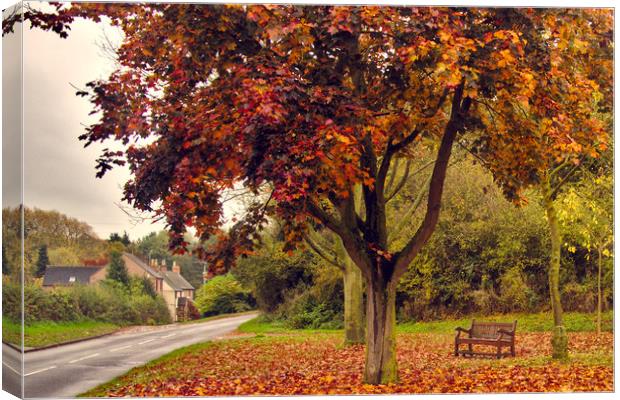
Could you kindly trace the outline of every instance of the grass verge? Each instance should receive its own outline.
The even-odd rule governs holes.
[[[86,321],[66,322],[51,322],[49,321],[33,323],[25,326],[24,333],[24,347],[42,347],[74,340],[83,339],[113,332],[117,330],[119,326],[109,323],[85,320]],[[2,335],[4,341],[14,344],[19,345],[20,341],[21,329],[20,324],[5,318],[2,319]]]
[[[457,326],[468,328],[473,318],[486,321],[512,321],[517,320],[517,332],[547,332],[552,330],[552,317],[550,313],[538,313],[532,314],[517,313],[513,314],[501,314],[490,316],[473,316],[457,319],[448,319],[439,321],[421,322],[409,322],[397,324],[397,333],[453,333]],[[237,329],[244,333],[266,334],[285,333],[319,332],[328,330],[301,330],[289,329],[280,321],[270,321],[262,315],[243,324]],[[564,314],[564,323],[568,332],[592,332],[596,330],[596,313],[584,313],[570,312]],[[613,311],[608,311],[602,314],[602,325],[603,331],[611,332],[613,328]]]
[[[255,313],[259,312],[256,310],[252,310],[244,312],[221,314],[202,318],[194,320],[184,321],[178,323],[180,324],[190,324],[201,323],[226,318],[246,315]]]

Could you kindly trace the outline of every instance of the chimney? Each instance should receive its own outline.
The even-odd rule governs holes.
[[[161,264],[159,264],[159,268],[160,272],[165,272],[167,271],[167,267],[165,259],[163,259],[162,261],[161,259]]]
[[[182,273],[181,272],[181,269],[179,265],[178,265],[176,261],[173,261],[172,271],[178,274]]]

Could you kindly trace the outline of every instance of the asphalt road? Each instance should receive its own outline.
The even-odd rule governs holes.
[[[184,346],[217,338],[235,330],[240,324],[255,317],[257,314],[246,314],[200,323],[171,325],[144,332],[132,333],[120,333],[95,339],[48,349],[25,353],[24,368],[25,398],[60,397],[73,397],[128,371],[132,368]],[[20,353],[3,344],[3,389],[15,393],[19,393]]]

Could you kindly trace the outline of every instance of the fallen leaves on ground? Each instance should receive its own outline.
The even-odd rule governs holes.
[[[609,365],[594,365],[577,362],[559,363],[550,361],[549,333],[524,333],[517,337],[517,357],[499,360],[453,357],[453,337],[449,335],[415,334],[400,335],[398,341],[399,383],[373,386],[362,383],[364,356],[364,346],[342,347],[340,336],[335,334],[293,335],[223,341],[132,371],[99,394],[109,396],[186,396],[270,394],[274,395],[325,394],[429,393],[607,391],[613,391],[613,368]],[[613,335],[609,333],[598,336],[592,333],[569,334],[569,344],[573,354],[591,353],[613,355]]]

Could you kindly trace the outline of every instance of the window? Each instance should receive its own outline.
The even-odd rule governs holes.
[[[74,276],[70,276],[69,278],[69,282],[72,283],[76,281],[76,277]]]

